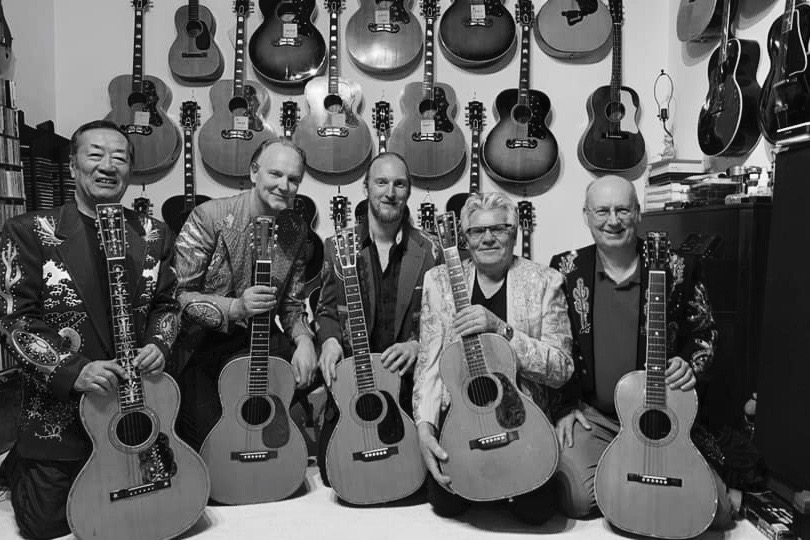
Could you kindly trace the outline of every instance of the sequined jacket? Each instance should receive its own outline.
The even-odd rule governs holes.
[[[55,209],[29,213],[7,220],[0,237],[0,267],[3,279],[0,284],[1,328],[23,370],[23,396],[17,446],[19,454],[24,458],[54,460],[80,460],[89,457],[91,445],[78,416],[79,393],[72,388],[82,368],[91,361],[116,358],[112,326],[108,312],[110,293],[99,288],[98,276],[107,268],[95,268],[88,262],[97,260],[92,253],[100,245],[88,245],[81,217],[74,202]],[[126,210],[126,265],[137,347],[152,343],[159,347],[167,359],[177,334],[179,308],[174,298],[176,282],[172,268],[172,236],[166,224],[150,218],[141,219],[133,212]]]
[[[515,256],[507,274],[507,322],[513,327],[514,333],[510,343],[517,357],[518,386],[548,414],[547,387],[560,387],[570,378],[574,368],[571,352],[571,333],[562,286],[562,276],[552,268]],[[420,349],[415,371],[415,384],[413,402],[415,423],[429,422],[437,426],[441,410],[446,410],[450,402],[449,393],[440,378],[439,361],[443,348],[461,338],[452,330],[452,321],[456,312],[447,265],[440,265],[425,274],[420,322]],[[472,291],[475,272],[471,259],[462,262],[467,282],[468,291]]]

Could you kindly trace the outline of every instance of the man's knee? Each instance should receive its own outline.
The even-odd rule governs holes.
[[[11,500],[16,522],[21,536],[31,539],[49,539],[67,535],[70,531],[64,511],[58,512],[39,512],[26,496],[22,489],[11,491]]]
[[[574,475],[560,469],[553,479],[554,484],[557,495],[557,500],[558,508],[562,514],[569,518],[578,519],[585,518],[595,513],[597,508],[595,498],[593,491],[593,482],[586,479],[579,475]]]

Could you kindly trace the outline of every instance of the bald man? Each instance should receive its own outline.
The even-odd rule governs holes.
[[[628,372],[644,368],[646,346],[643,310],[644,292],[641,284],[647,269],[642,253],[643,241],[636,235],[641,218],[639,202],[634,185],[621,177],[607,176],[592,181],[586,189],[583,217],[595,243],[583,248],[554,256],[550,265],[562,273],[574,340],[575,374],[562,390],[562,399],[555,412],[557,434],[562,449],[558,476],[561,510],[570,517],[582,518],[598,511],[593,487],[596,465],[606,447],[620,430],[614,405],[614,390],[619,379]],[[691,390],[703,379],[713,359],[717,333],[705,287],[700,280],[693,263],[673,253],[669,262],[670,293],[667,304],[667,319],[669,332],[666,382],[671,390]],[[724,527],[731,522],[731,506],[725,485],[713,469],[718,491],[718,507],[713,526]],[[710,463],[718,463],[720,458],[716,444],[706,430],[698,425],[693,430],[693,438]]]

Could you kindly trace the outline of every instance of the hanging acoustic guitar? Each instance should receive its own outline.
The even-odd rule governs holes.
[[[516,32],[514,21],[500,0],[454,0],[441,19],[439,31],[440,44],[448,59],[454,64],[464,68],[482,68],[505,60],[514,50]]]
[[[601,0],[548,0],[542,6],[537,15],[534,26],[535,36],[541,49],[550,56],[566,60],[581,59],[598,59],[609,50],[611,43],[612,22],[608,9]]]
[[[419,59],[422,49],[422,30],[418,20],[410,10],[411,0],[360,0],[360,7],[350,18],[346,27],[346,41],[348,54],[358,67],[371,73],[390,74],[409,68]]]
[[[723,0],[681,0],[677,15],[676,28],[677,37],[681,42],[694,41],[710,41],[719,37],[722,31],[723,9]],[[731,10],[736,11],[733,5]]]
[[[215,40],[216,22],[211,12],[207,7],[200,5],[199,0],[189,0],[188,5],[180,6],[175,13],[174,19],[177,35],[169,50],[168,59],[170,71],[181,82],[200,83],[205,84],[220,78],[224,70],[224,61],[223,56]]]

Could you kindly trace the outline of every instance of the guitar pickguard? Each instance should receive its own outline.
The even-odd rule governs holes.
[[[383,391],[379,391],[385,399],[387,406],[387,414],[377,426],[377,430],[380,441],[387,445],[392,445],[401,441],[405,435],[403,423],[396,400],[390,393]]]
[[[174,453],[169,444],[168,437],[162,432],[158,434],[154,443],[147,449],[139,453],[139,465],[144,483],[152,483],[166,481],[177,474],[177,464],[174,459]]]
[[[286,409],[283,403],[277,395],[270,395],[269,397],[273,402],[273,408],[275,413],[271,422],[262,429],[262,442],[269,448],[280,448],[286,445],[290,438],[290,431],[288,417]]]
[[[502,388],[502,397],[500,403],[496,409],[496,418],[500,426],[506,429],[513,429],[523,425],[526,419],[526,411],[520,397],[518,389],[513,385],[507,376],[499,372],[493,372],[492,375],[499,380]]]
[[[248,126],[251,131],[260,132],[264,130],[264,125],[257,113],[261,107],[256,90],[252,85],[245,84],[243,88],[243,95],[247,104],[246,115],[248,118]]]
[[[435,130],[449,133],[453,132],[454,128],[453,122],[451,122],[447,114],[449,103],[443,89],[439,87],[434,87],[434,97],[433,101],[436,111],[434,116],[435,124]]]
[[[148,111],[150,115],[149,123],[155,127],[159,127],[163,125],[163,119],[158,110],[159,97],[155,86],[153,82],[148,80],[143,80],[143,93],[146,98],[146,102],[143,106],[145,111]]]

